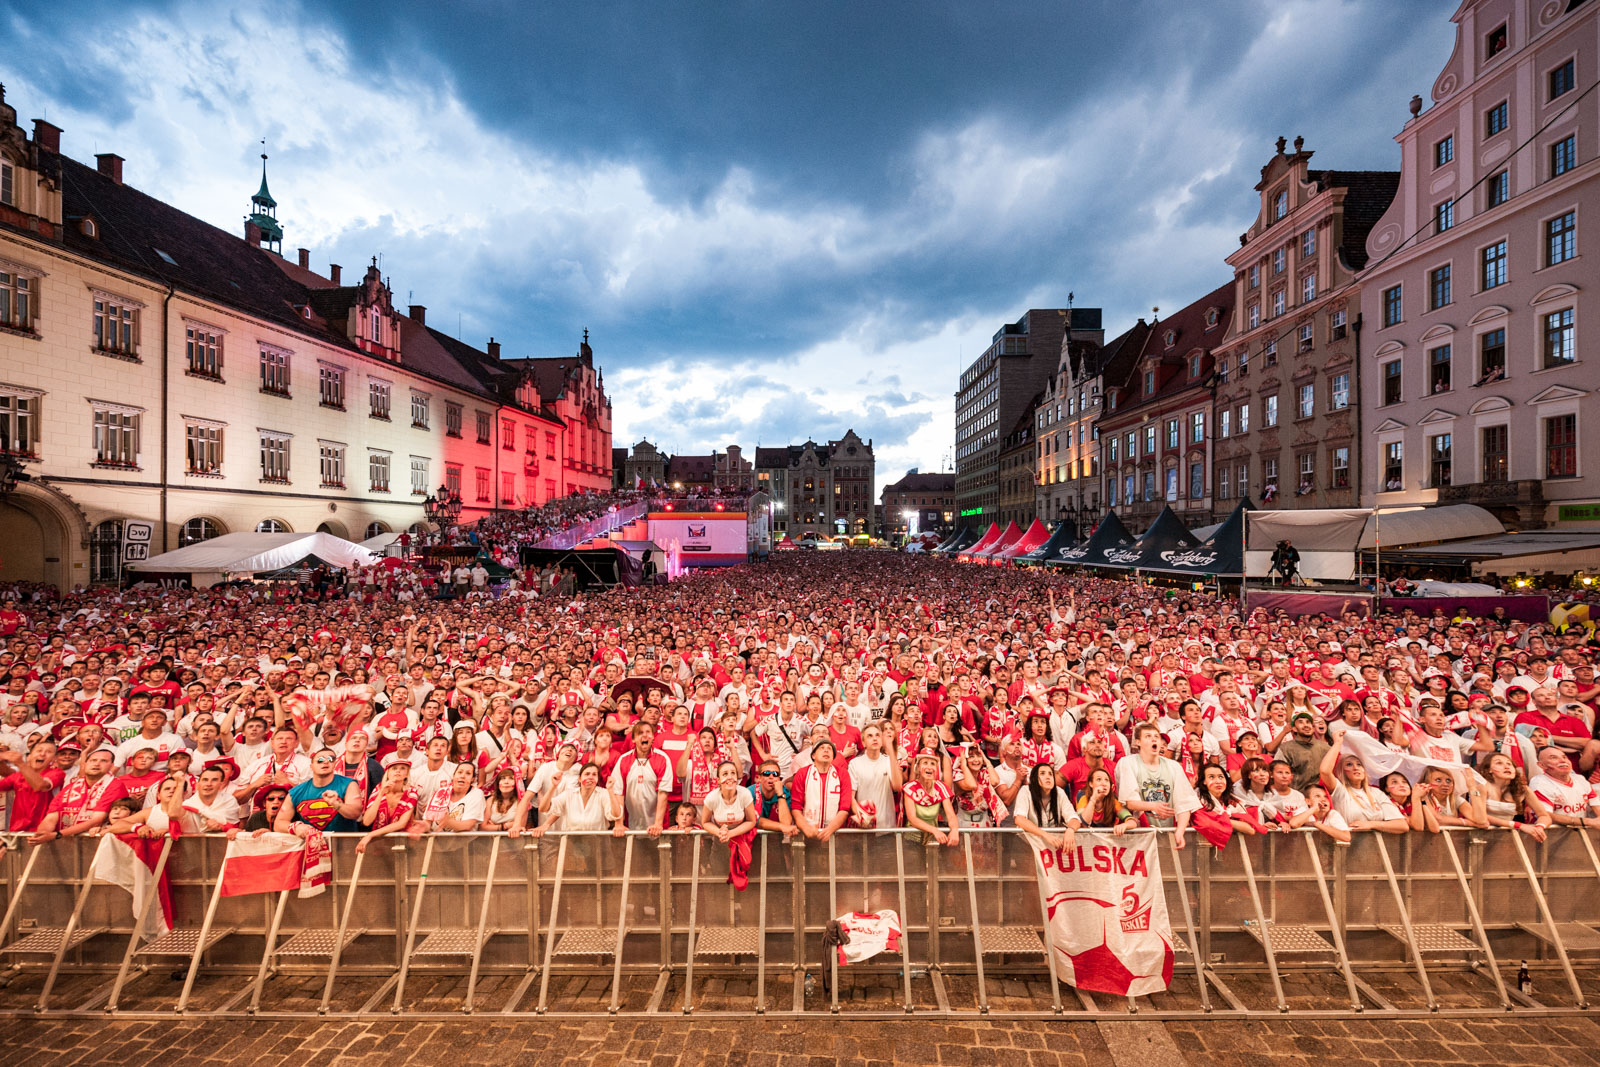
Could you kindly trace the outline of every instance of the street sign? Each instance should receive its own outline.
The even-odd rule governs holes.
[[[149,549],[153,533],[153,524],[145,521],[126,521],[123,525],[123,534],[122,559],[124,564],[145,561],[149,558]]]

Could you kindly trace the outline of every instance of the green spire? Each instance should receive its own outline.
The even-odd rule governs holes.
[[[263,243],[269,250],[281,253],[282,227],[276,218],[276,202],[269,193],[266,171],[267,154],[263,152],[261,156],[263,166],[261,183],[258,192],[251,197],[252,211],[247,220],[261,229]]]

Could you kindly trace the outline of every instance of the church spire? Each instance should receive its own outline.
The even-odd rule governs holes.
[[[262,177],[259,189],[250,199],[252,209],[247,221],[256,225],[261,231],[263,245],[275,253],[281,254],[282,226],[276,218],[276,201],[272,198],[268,186],[266,168],[268,156],[264,151],[260,157],[262,161]]]

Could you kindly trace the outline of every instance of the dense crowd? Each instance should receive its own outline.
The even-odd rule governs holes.
[[[1305,827],[1344,841],[1367,830],[1398,834],[1462,825],[1510,827],[1539,839],[1552,824],[1600,826],[1595,644],[1585,624],[1555,626],[1457,614],[1295,619],[1258,612],[1242,618],[1235,600],[1135,583],[882,553],[794,554],[757,565],[691,573],[669,585],[581,594],[530,575],[439,605],[391,574],[358,575],[335,600],[314,601],[283,587],[97,590],[56,597],[31,587],[0,601],[0,786],[9,830],[39,844],[82,834],[357,832],[368,842],[391,833],[704,832],[729,846],[731,879],[742,886],[754,834],[765,831],[821,843],[844,827],[912,827],[927,841],[954,846],[965,828],[1012,824],[1057,846],[1081,828],[1172,827],[1178,844]]]

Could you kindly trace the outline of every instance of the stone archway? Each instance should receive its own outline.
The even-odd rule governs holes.
[[[49,583],[66,592],[73,584],[74,563],[82,564],[87,539],[81,515],[53,495],[26,483],[12,493],[0,498],[0,581],[32,581]],[[86,581],[86,572],[78,579]]]
[[[349,540],[348,531],[343,523],[335,519],[331,519],[320,523],[317,527],[317,532],[328,533],[343,539]]]

